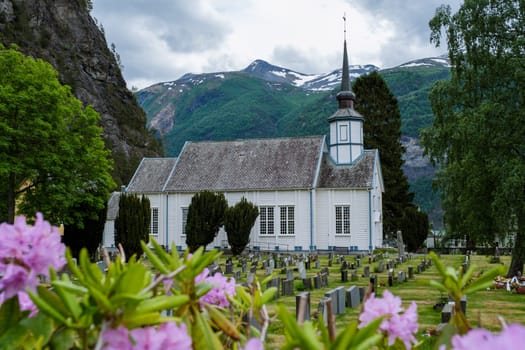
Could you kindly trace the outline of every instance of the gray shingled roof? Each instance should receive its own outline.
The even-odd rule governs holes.
[[[162,192],[164,186],[176,162],[176,158],[143,158],[126,189],[127,192],[148,193]]]
[[[110,199],[108,201],[107,216],[106,220],[115,220],[118,213],[119,207],[119,201],[121,192],[112,192]]]
[[[304,189],[312,186],[324,142],[324,136],[314,137],[257,139],[234,141],[212,142],[188,142],[181,153],[175,170],[164,189],[171,192],[191,192],[200,191],[205,189],[213,191],[244,190]]]
[[[368,188],[372,187],[374,165],[377,153],[376,150],[365,150],[363,156],[355,163],[351,165],[336,165],[331,159],[328,153],[324,153],[318,183],[318,188]]]

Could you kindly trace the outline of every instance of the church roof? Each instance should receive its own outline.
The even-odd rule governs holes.
[[[176,158],[143,158],[131,180],[126,190],[130,192],[149,193],[161,192],[166,182],[176,163]]]
[[[175,170],[165,186],[165,191],[176,192],[192,192],[204,190],[217,191],[259,190],[300,189],[312,188],[325,141],[323,136],[313,136],[312,137],[290,138],[255,139],[215,142],[188,142],[184,147],[179,157]]]
[[[373,184],[373,175],[377,154],[377,150],[365,150],[362,156],[354,163],[350,165],[336,165],[327,152],[323,156],[319,177],[318,188],[370,188]]]
[[[132,193],[191,192],[206,190],[220,192],[228,191],[271,190],[285,190],[319,188],[372,188],[373,174],[377,154],[377,150],[368,150],[352,165],[336,165],[326,150],[324,136],[312,136],[312,137],[253,139],[230,141],[187,142],[178,158],[143,158],[126,190]]]

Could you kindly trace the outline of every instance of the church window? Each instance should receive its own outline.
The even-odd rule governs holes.
[[[182,227],[182,235],[186,235],[186,226],[188,213],[188,209],[189,208],[185,207],[183,208],[182,209],[182,221],[181,219]]]
[[[350,233],[350,206],[348,205],[346,206],[336,206],[335,208],[336,230],[336,234],[339,235],[349,235]]]
[[[283,235],[294,235],[295,233],[294,207],[292,206],[281,206],[280,209],[280,234]]]
[[[155,207],[152,207],[151,210],[150,232],[150,236],[155,239],[158,240],[159,228],[159,208]]]
[[[259,210],[260,230],[260,234],[263,235],[273,235],[274,233],[274,207],[260,207]]]

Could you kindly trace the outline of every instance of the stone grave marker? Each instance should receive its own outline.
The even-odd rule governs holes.
[[[289,280],[293,280],[294,278],[294,271],[290,269],[291,270],[286,270],[286,278]],[[306,278],[306,277],[307,276],[303,277]]]
[[[346,291],[346,306],[351,308],[355,308],[359,306],[361,300],[360,295],[359,288],[354,285],[355,286],[350,286]]]
[[[401,283],[405,282],[406,278],[405,271],[399,271],[398,274],[398,282]]]
[[[308,278],[303,279],[303,283],[305,290],[312,290],[312,279],[310,277],[306,277]]]
[[[414,270],[413,266],[408,266],[408,277],[409,279],[413,279],[414,277]]]
[[[359,286],[361,287],[358,287],[359,291],[359,297],[361,302],[363,302],[364,298],[366,294],[367,287],[363,286]]]
[[[338,310],[338,293],[336,289],[332,289],[327,292],[325,292],[325,296],[326,298],[330,298],[332,301],[332,313],[335,315],[339,313]]]
[[[326,325],[328,322],[328,316],[327,303],[330,299],[326,297],[324,297],[319,301],[318,308],[318,313],[321,317],[322,316],[324,324]]]
[[[296,319],[299,320],[300,305],[301,299],[303,299],[304,297],[305,303],[304,314],[302,315],[302,319],[303,321],[311,319],[310,318],[310,293],[308,292],[303,292],[296,295]]]
[[[321,261],[317,260],[315,262],[315,267],[316,269],[320,269],[320,262]]]
[[[388,286],[391,287],[393,286],[393,269],[389,269],[388,274]]]
[[[366,277],[366,278],[370,277],[370,267],[371,266],[367,265],[364,268],[364,277]]]
[[[302,279],[306,278],[306,271],[305,266],[303,261],[299,261],[297,264],[298,269],[299,273],[299,278]]]
[[[316,275],[313,277],[314,287],[316,289],[322,288],[321,287],[321,279],[320,275]]]
[[[341,271],[341,282],[347,282],[348,280],[348,269],[347,271],[346,269]]]
[[[356,281],[358,278],[357,274],[355,270],[352,270],[351,273],[350,280],[352,281]]]
[[[328,275],[326,273],[322,273],[321,275],[320,273],[321,282],[321,286],[323,287],[327,287],[328,285]]]
[[[225,274],[232,274],[233,272],[233,264],[231,262],[227,262],[225,266]]]
[[[346,295],[345,291],[344,286],[340,286],[335,289],[337,293],[337,313],[340,314],[344,314],[346,311]]]
[[[282,295],[284,296],[293,295],[294,293],[294,281],[290,279],[282,279]]]
[[[236,281],[239,281],[241,277],[241,271],[237,270],[233,272],[233,276]]]
[[[249,284],[253,284],[254,280],[255,274],[250,271],[250,272],[247,273],[247,283]]]

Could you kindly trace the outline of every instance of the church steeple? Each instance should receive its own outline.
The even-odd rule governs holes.
[[[343,56],[343,61],[341,87],[341,91],[337,93],[338,109],[333,115],[328,118],[330,126],[330,135],[329,148],[332,159],[338,164],[342,165],[347,164],[351,164],[362,155],[364,150],[363,143],[363,127],[364,117],[354,110],[355,95],[351,89],[346,37],[346,15],[345,18],[345,34]]]

